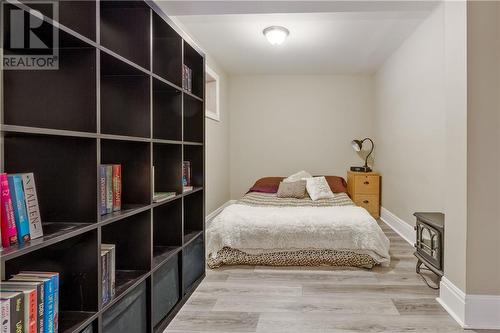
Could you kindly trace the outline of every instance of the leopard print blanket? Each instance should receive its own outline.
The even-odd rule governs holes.
[[[239,250],[226,247],[219,251],[216,258],[209,257],[206,264],[212,269],[227,265],[243,265],[266,266],[336,266],[349,267],[372,268],[377,264],[373,258],[366,254],[358,254],[351,251],[335,250],[309,250],[287,251],[269,253],[254,255],[248,254]]]

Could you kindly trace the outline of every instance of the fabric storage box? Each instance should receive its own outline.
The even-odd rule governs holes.
[[[147,301],[147,293],[146,282],[144,281],[125,296],[121,301],[114,305],[103,314],[103,333],[132,333],[147,332],[148,328]]]
[[[193,242],[183,249],[182,261],[183,277],[183,281],[184,293],[186,293],[194,282],[203,275],[205,267],[205,257],[203,239],[203,235],[199,235]]]
[[[165,318],[170,311],[178,302],[180,295],[179,275],[178,258],[177,253],[176,255],[163,264],[153,275],[153,325],[155,326],[164,318]]]

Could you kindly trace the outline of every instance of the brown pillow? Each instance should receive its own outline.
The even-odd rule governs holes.
[[[294,198],[301,199],[305,197],[306,193],[306,181],[304,180],[298,180],[300,181],[290,182],[281,182],[278,189],[277,196],[279,198]]]
[[[345,180],[341,177],[335,176],[325,176],[330,188],[333,193],[340,193],[344,192],[347,193],[347,184]]]
[[[280,182],[286,177],[265,177],[256,181],[254,185],[250,189],[248,192],[254,192],[273,193],[277,193]]]

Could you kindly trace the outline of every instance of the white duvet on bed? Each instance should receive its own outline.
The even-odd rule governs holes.
[[[348,250],[361,254],[368,254],[379,264],[388,264],[390,260],[389,251],[390,242],[378,225],[376,221],[364,208],[352,206],[316,207],[256,207],[238,204],[234,204],[224,209],[212,222],[206,232],[207,242],[207,255],[215,257],[218,251],[225,247],[229,247],[251,254],[260,254],[281,251],[290,251],[306,249],[317,249]]]

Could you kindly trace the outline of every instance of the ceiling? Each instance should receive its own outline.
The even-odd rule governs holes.
[[[157,1],[160,7],[170,16],[209,54],[230,74],[373,74],[430,13],[437,3],[425,1],[257,1]],[[271,25],[282,25],[290,30],[290,35],[283,45],[277,46],[270,45],[262,34],[262,30]]]

